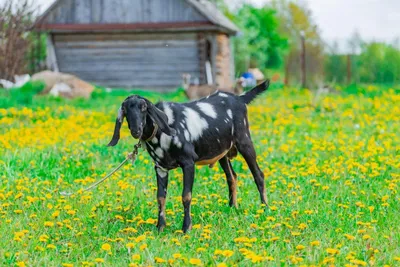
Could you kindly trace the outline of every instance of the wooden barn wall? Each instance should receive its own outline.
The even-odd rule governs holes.
[[[203,22],[208,20],[184,0],[63,0],[57,7],[50,12],[45,21],[47,24],[73,24],[118,23],[126,24],[129,23],[149,23],[172,22]]]
[[[220,88],[233,88],[233,74],[231,73],[232,69],[232,59],[233,55],[232,54],[229,36],[225,34],[218,34],[216,37],[217,53],[215,59],[215,81],[216,85]]]
[[[160,33],[158,34],[60,34],[54,35],[55,50],[60,71],[74,74],[90,82],[104,86],[128,88],[145,88],[161,90],[170,90],[181,86],[183,73],[189,73],[195,77],[200,77],[200,69],[198,49],[197,34],[193,33]]]

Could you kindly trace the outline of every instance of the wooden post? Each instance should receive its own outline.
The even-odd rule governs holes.
[[[41,54],[41,34],[38,30],[36,37],[37,37],[37,56],[36,54],[37,60],[37,66],[38,64],[37,69],[39,71],[41,71],[41,62],[40,58]]]
[[[289,74],[290,76],[290,66],[289,68],[290,61],[290,57],[289,55],[286,59],[285,66],[285,71],[284,84],[285,86],[289,86],[290,79]]]
[[[35,54],[35,45],[33,41],[30,46],[30,50],[31,66],[31,71],[33,75],[36,71],[36,67]]]
[[[348,54],[347,57],[347,83],[350,84],[351,84],[352,78],[352,67],[351,54]]]
[[[306,67],[306,50],[305,39],[305,35],[304,31],[302,31],[300,32],[301,42],[301,73],[302,87],[305,88],[307,87]]]

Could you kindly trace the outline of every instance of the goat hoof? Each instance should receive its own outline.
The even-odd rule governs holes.
[[[159,234],[160,233],[162,233],[164,231],[165,225],[160,225],[162,226],[157,226]]]
[[[230,202],[229,205],[231,208],[236,208],[237,210],[238,206],[236,202],[235,203],[231,202]]]
[[[192,224],[191,220],[188,222],[184,222],[182,229],[182,230],[185,235],[188,231],[192,230]]]
[[[157,225],[158,231],[159,233],[163,232],[163,231],[166,226],[166,222],[164,218],[159,218]]]

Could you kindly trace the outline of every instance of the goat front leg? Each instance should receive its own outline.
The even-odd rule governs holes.
[[[182,229],[185,234],[189,230],[191,230],[192,224],[191,216],[190,214],[191,210],[192,190],[194,181],[195,167],[194,162],[189,163],[182,166],[183,172],[183,183],[182,202],[184,209],[184,217]]]
[[[229,205],[232,207],[237,207],[237,175],[233,169],[230,161],[227,156],[224,156],[219,162],[226,176],[227,184],[228,182],[229,196]]]
[[[157,197],[159,213],[158,214],[158,220],[157,227],[159,232],[162,232],[166,225],[166,210],[165,212],[166,199],[168,183],[168,171],[159,167],[156,166],[155,169],[157,177]]]

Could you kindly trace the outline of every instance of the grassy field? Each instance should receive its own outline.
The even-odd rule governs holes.
[[[265,175],[270,208],[266,213],[260,204],[258,192],[243,158],[239,157],[232,163],[239,176],[238,191],[239,209],[228,208],[228,190],[223,173],[219,166],[197,168],[192,203],[193,229],[187,236],[181,233],[183,210],[181,203],[182,175],[180,170],[171,171],[167,203],[167,228],[159,235],[155,227],[157,215],[156,182],[153,164],[146,152],[142,151],[136,164],[125,165],[120,172],[91,192],[76,194],[70,198],[59,196],[58,191],[74,191],[87,186],[107,173],[131,151],[135,142],[124,127],[119,145],[113,149],[105,147],[111,137],[118,108],[127,93],[97,91],[91,101],[78,100],[72,101],[48,98],[20,99],[16,96],[0,96],[0,266],[186,266],[190,265],[223,266],[400,266],[400,90],[371,86],[361,88],[349,87],[340,95],[330,95],[311,108],[312,92],[274,88],[249,107],[251,130],[258,155],[258,160]],[[170,100],[184,101],[181,91],[163,97]],[[153,102],[164,96],[147,94]]]

